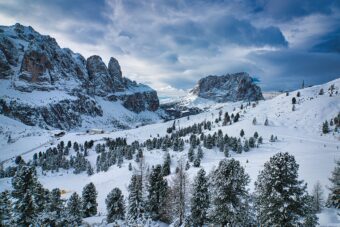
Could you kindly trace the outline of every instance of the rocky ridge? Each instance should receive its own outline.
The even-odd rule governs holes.
[[[38,126],[46,128],[71,129],[82,126],[84,117],[101,117],[107,114],[97,100],[102,100],[119,103],[126,109],[138,114],[144,111],[156,112],[160,106],[156,91],[145,85],[136,83],[123,76],[119,62],[112,56],[107,67],[100,56],[94,55],[86,59],[81,55],[73,52],[67,48],[60,48],[55,39],[49,36],[39,34],[31,27],[17,24],[12,26],[0,26],[0,86],[1,90],[0,101],[0,114],[10,117],[32,126]],[[65,96],[65,99],[48,102],[44,101],[44,95],[53,91],[59,92],[61,97]],[[23,94],[34,94],[38,93],[40,97],[36,97],[36,100],[28,100]],[[45,105],[39,105],[42,101]],[[21,98],[17,98],[19,93]]]
[[[190,92],[192,94],[205,99],[212,100],[218,102],[224,102],[247,101],[251,101],[262,100],[263,96],[260,88],[255,84],[253,80],[248,74],[244,72],[239,73],[222,75],[223,76],[208,76],[199,80],[197,84]]]

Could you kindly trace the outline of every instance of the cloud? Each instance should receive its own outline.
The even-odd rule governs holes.
[[[22,0],[0,1],[0,21],[8,25],[18,22],[26,25],[30,25],[39,32],[53,36],[62,47],[67,47],[88,57],[95,54],[100,55],[106,63],[112,55],[120,61],[124,76],[140,82],[146,83],[161,92],[175,94],[169,87],[182,91],[191,88],[202,77],[209,75],[217,75],[245,71],[259,79],[264,89],[278,89],[283,83],[286,88],[297,86],[292,74],[298,79],[309,78],[315,83],[323,78],[334,78],[338,69],[334,63],[338,58],[339,36],[340,4],[331,0],[299,1],[257,0],[253,1],[239,0],[220,1],[188,0],[151,0],[147,1],[125,0],[76,0],[72,1],[64,0],[49,1],[39,0]]]

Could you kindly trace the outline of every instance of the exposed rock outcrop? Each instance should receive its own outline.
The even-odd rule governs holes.
[[[264,99],[261,90],[253,81],[253,80],[247,73],[241,72],[242,73],[228,74],[221,76],[208,76],[199,80],[197,85],[189,92],[200,97],[218,102],[252,101]]]
[[[55,39],[38,33],[32,28],[17,24],[13,26],[0,26],[0,87],[3,93],[0,102],[0,113],[29,125],[35,125],[63,129],[71,129],[82,125],[83,117],[100,117],[105,113],[105,109],[97,102],[97,98],[111,102],[119,102],[124,107],[137,113],[144,111],[156,111],[160,105],[156,91],[145,85],[139,84],[123,77],[119,63],[115,58],[111,58],[107,67],[100,56],[91,56],[87,60],[79,54],[73,53],[70,49],[60,48]],[[64,99],[57,102],[47,102],[43,105],[38,104],[45,98],[39,97],[35,100],[25,100],[24,93],[37,91],[42,92],[56,91],[71,97],[71,99]],[[21,98],[17,99],[16,92]],[[6,91],[11,91],[9,96]]]

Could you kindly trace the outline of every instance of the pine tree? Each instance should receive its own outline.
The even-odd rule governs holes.
[[[247,139],[244,141],[243,151],[244,150],[246,152],[248,152],[250,148],[249,147],[249,143]]]
[[[243,129],[241,129],[240,134],[240,135],[242,138],[245,134]]]
[[[130,183],[128,189],[129,193],[128,198],[128,202],[127,219],[132,223],[138,219],[138,218],[142,218],[142,216],[145,210],[143,198],[142,186],[141,177],[138,175],[132,175]]]
[[[93,183],[92,182],[84,186],[82,193],[82,203],[83,217],[89,217],[93,216],[97,214],[97,207],[98,205],[96,201],[97,196],[97,192],[95,187]]]
[[[69,199],[67,205],[67,223],[70,225],[76,226],[81,224],[82,220],[82,207],[81,200],[79,196],[76,192],[74,192]]]
[[[339,209],[340,209],[340,160],[338,160],[337,162],[336,160],[336,165],[332,173],[332,175],[329,179],[331,183],[331,186],[329,187],[330,193],[327,200],[327,206],[329,207],[333,207]]]
[[[247,204],[247,200],[249,196],[246,187],[250,181],[248,176],[245,172],[239,161],[232,159],[228,160],[221,160],[217,169],[212,171],[210,175],[211,181],[210,183],[211,187],[211,205],[208,212],[212,223],[217,225],[224,226],[230,225],[231,226],[241,226],[245,225],[244,220],[248,215]]]
[[[329,127],[327,119],[323,124],[322,130],[324,134],[327,134],[329,131]]]
[[[266,118],[264,124],[266,126],[270,125],[269,124],[268,118]]]
[[[33,167],[23,166],[19,166],[14,177],[12,179],[12,185],[13,189],[12,194],[14,201],[12,220],[13,224],[19,226],[28,226],[34,223],[35,215],[34,205],[33,200],[33,191],[37,181],[35,169]]]
[[[197,168],[200,167],[201,159],[197,156],[199,155],[197,155],[194,160],[193,165],[193,166]]]
[[[165,221],[167,216],[167,215],[165,211],[168,193],[168,187],[167,180],[163,179],[162,170],[162,166],[158,165],[152,169],[149,177],[148,186],[147,207],[148,216],[153,220],[158,220]]]
[[[254,125],[258,124],[257,123],[257,121],[256,117],[254,117],[252,123]]]
[[[88,176],[90,176],[94,174],[94,171],[90,163],[91,162],[87,162],[87,172]]]
[[[6,191],[1,192],[0,197],[0,226],[8,226],[9,224],[10,219],[11,215],[11,205],[10,194],[8,190],[4,190]]]
[[[191,146],[188,151],[188,158],[189,162],[193,162],[194,158],[194,150]]]
[[[107,210],[107,222],[110,223],[111,223],[117,220],[124,220],[125,213],[124,198],[120,189],[118,188],[114,188],[108,195],[105,201]]]
[[[56,188],[52,190],[49,195],[49,201],[47,205],[47,223],[52,226],[58,226],[63,224],[62,215],[62,214],[64,207],[63,202],[61,199],[61,194],[59,188]]]
[[[201,146],[198,146],[197,153],[197,157],[200,159],[202,159],[204,155],[203,150]]]
[[[167,176],[170,175],[171,171],[170,167],[171,163],[171,158],[169,153],[167,151],[167,153],[164,158],[164,164],[163,162],[162,172],[163,176]]]
[[[264,164],[264,169],[261,171],[255,184],[255,203],[257,211],[259,224],[265,226],[298,226],[308,222],[310,226],[314,226],[318,220],[312,207],[311,199],[306,190],[307,187],[302,180],[298,180],[298,170],[299,166],[296,162],[294,157],[288,153],[279,153],[270,158],[270,160]]]
[[[208,183],[206,175],[204,169],[200,169],[197,174],[197,175],[194,180],[193,186],[193,190],[191,199],[190,203],[191,207],[191,219],[193,223],[194,226],[203,226],[204,222],[205,224],[207,220],[207,212],[209,205],[209,198]]]
[[[317,181],[313,188],[312,197],[313,195],[313,202],[314,208],[316,212],[321,212],[322,209],[324,204],[324,198],[323,192],[324,194],[321,183],[318,181]]]

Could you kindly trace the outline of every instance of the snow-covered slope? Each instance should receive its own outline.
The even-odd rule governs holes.
[[[212,134],[220,129],[230,136],[239,136],[241,128],[245,131],[245,137],[250,137],[256,132],[264,138],[264,143],[258,148],[239,154],[231,152],[231,157],[240,161],[252,180],[249,186],[250,191],[254,191],[254,182],[263,165],[273,155],[278,152],[288,152],[294,155],[299,165],[299,177],[308,183],[308,190],[311,191],[314,184],[319,180],[323,186],[329,185],[329,176],[335,165],[334,161],[340,158],[340,133],[332,131],[327,134],[322,134],[322,123],[337,116],[340,110],[340,78],[325,84],[307,88],[292,92],[287,96],[283,94],[269,100],[254,102],[249,106],[243,103],[244,108],[240,110],[241,102],[211,105],[209,111],[176,120],[176,125],[181,128],[207,120],[214,121],[218,116],[220,111],[232,114],[240,113],[241,117],[239,121],[230,125],[224,126],[220,123],[214,123],[211,131],[205,130],[204,134]],[[127,170],[129,163],[136,167],[136,162],[124,160],[123,167],[111,166],[107,172],[99,172],[89,177],[86,173],[75,175],[69,171],[62,171],[39,176],[39,180],[49,189],[57,187],[66,190],[65,198],[69,197],[74,191],[81,193],[83,186],[90,182],[94,183],[98,191],[99,212],[105,215],[105,196],[115,187],[119,187],[127,196],[127,188],[132,172]],[[130,143],[136,140],[143,142],[149,138],[167,135],[166,129],[172,126],[173,122],[169,122],[152,124],[137,128],[113,132],[105,132],[101,134],[90,134],[82,132],[70,132],[61,138],[65,142],[69,141],[83,143],[92,139],[97,143],[102,143],[105,137],[112,138],[123,137]],[[4,160],[22,153],[25,160],[31,159],[34,153],[56,145],[56,139],[46,131],[32,131],[32,135],[27,135],[31,128],[25,128],[26,132],[19,131],[27,136],[8,144],[6,136],[1,135],[1,148],[0,159]],[[209,150],[204,148],[204,157],[200,165],[208,172],[217,165],[220,160],[224,158],[224,154],[215,149]],[[324,226],[340,226],[340,221],[333,210],[326,209],[320,216],[320,224]],[[145,151],[144,152],[146,162],[150,165],[161,164],[163,161],[164,151],[160,150]],[[187,143],[183,152],[170,151],[172,159],[171,172],[174,173],[176,166],[176,160],[182,157],[187,158]],[[16,130],[21,127],[15,121],[1,117],[0,121],[6,123],[7,131]],[[11,189],[10,178],[0,179],[0,190]],[[94,150],[90,150],[88,159],[95,166],[97,154]],[[192,167],[187,171],[191,179],[196,173],[198,168]],[[279,141],[273,142],[268,141],[271,135],[276,135]],[[294,112],[292,101],[293,96],[297,100]],[[4,166],[13,165],[13,159],[6,162]],[[324,90],[325,94],[319,95],[320,88]],[[331,97],[329,88],[334,85]],[[264,125],[265,119],[268,119],[269,125]],[[254,117],[258,123],[253,124]],[[48,143],[44,144],[44,140],[55,144]],[[301,97],[296,97],[299,91]],[[97,218],[101,220],[104,216]],[[32,150],[35,146],[39,147]]]

